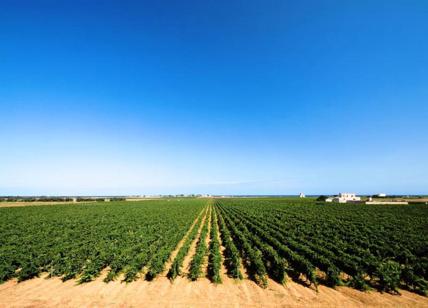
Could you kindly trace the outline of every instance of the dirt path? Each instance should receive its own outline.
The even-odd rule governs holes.
[[[207,217],[208,229],[207,234],[205,239],[205,243],[207,248],[208,249],[206,254],[204,257],[202,265],[202,272],[205,278],[206,277],[208,276],[208,267],[209,259],[208,261],[209,255],[210,238],[211,234],[211,218],[213,209],[211,203],[209,206],[209,213]]]
[[[188,253],[184,259],[183,262],[182,271],[182,275],[186,277],[187,277],[188,274],[191,261],[196,251],[196,247],[199,239],[200,237],[201,231],[203,227],[206,222],[209,210],[209,207],[207,207],[203,218],[198,230],[197,236],[196,236],[191,245]]]
[[[99,203],[95,201],[81,201],[77,202],[69,201],[38,201],[26,202],[18,201],[16,202],[0,202],[0,208],[13,207],[21,207],[32,206],[53,205],[63,204],[66,205],[78,205],[90,203]]]
[[[226,279],[227,275],[227,270],[224,264],[225,260],[225,248],[222,241],[220,234],[220,229],[218,223],[218,214],[215,222],[215,226],[217,230],[217,238],[219,242],[220,246],[220,251],[222,259],[220,270],[220,276],[223,282]],[[215,211],[214,207],[213,206],[213,211]]]
[[[249,279],[239,282],[226,277],[221,285],[212,284],[207,278],[202,278],[195,282],[191,282],[187,278],[179,277],[172,283],[165,277],[160,277],[151,282],[140,280],[128,284],[115,281],[105,284],[100,277],[95,281],[78,286],[74,281],[63,282],[58,278],[37,278],[19,283],[15,281],[9,281],[0,285],[0,307],[103,307],[107,306],[114,307],[240,307],[357,307],[428,307],[428,298],[404,291],[401,296],[373,292],[367,293],[344,287],[340,287],[335,290],[324,286],[319,286],[319,294],[311,289],[291,281],[285,286],[280,285],[269,279],[268,289],[262,289]]]
[[[165,264],[164,271],[158,276],[161,277],[166,277],[167,273],[171,266],[176,256],[188,237],[194,227],[201,216],[205,214],[203,213],[206,212],[207,207],[205,207],[198,215],[184,236],[177,245],[175,249],[171,254],[168,260]]]

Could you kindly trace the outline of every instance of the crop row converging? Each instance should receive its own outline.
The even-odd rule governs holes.
[[[320,284],[332,287],[344,285],[363,290],[374,289],[391,292],[404,288],[425,295],[428,289],[427,206],[381,206],[365,207],[353,205],[337,206],[321,206],[309,201],[305,202],[266,198],[262,199],[209,199],[167,200],[136,202],[117,202],[71,206],[66,205],[0,209],[2,216],[0,226],[0,282],[15,278],[21,281],[46,273],[51,276],[58,276],[64,280],[75,279],[82,283],[95,279],[105,272],[103,279],[107,282],[117,279],[130,282],[140,279],[151,280],[162,274],[172,280],[184,275],[193,281],[206,276],[214,283],[220,283],[227,277],[241,280],[245,275],[264,289],[271,279],[283,285],[291,279],[315,288]]]

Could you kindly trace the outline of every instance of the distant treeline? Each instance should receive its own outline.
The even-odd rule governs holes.
[[[102,197],[47,197],[43,196],[39,197],[31,197],[11,196],[3,196],[5,197],[0,197],[0,202],[37,202],[35,201],[44,202],[70,202],[74,201],[79,202],[85,202],[92,201],[103,202],[107,200],[110,201],[126,201],[126,199],[122,197],[100,198]]]

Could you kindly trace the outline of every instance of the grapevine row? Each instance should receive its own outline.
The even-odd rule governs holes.
[[[232,278],[239,279],[243,278],[240,268],[241,260],[238,249],[233,241],[231,234],[224,221],[223,217],[219,214],[216,206],[214,206],[218,218],[218,222],[222,241],[225,248],[225,263],[228,273]]]
[[[305,230],[300,230],[300,236],[297,237],[292,234],[288,235],[289,242],[293,237],[298,241],[305,241],[306,243],[319,242],[319,245],[316,246],[316,250],[321,251],[328,259],[333,261],[345,272],[349,274],[353,277],[352,283],[354,287],[361,289],[368,289],[367,280],[363,277],[368,274],[380,281],[380,285],[383,290],[390,291],[396,291],[400,284],[401,279],[412,289],[419,293],[424,293],[427,288],[427,283],[422,277],[418,276],[418,272],[414,272],[412,267],[407,264],[402,266],[402,269],[390,261],[382,262],[377,261],[375,257],[368,251],[347,242],[343,242],[337,238],[334,243],[331,241],[325,241],[324,237],[316,236],[309,236],[305,237]],[[277,226],[281,222],[275,219],[267,224],[272,228],[283,234],[285,232]],[[377,281],[371,284],[376,285]],[[252,216],[252,219],[258,219]],[[393,275],[391,271],[395,272]]]
[[[182,273],[182,268],[184,260],[184,259],[188,253],[192,243],[195,240],[199,230],[201,222],[203,218],[202,214],[198,219],[197,223],[195,224],[185,240],[183,244],[180,248],[167,274],[167,277],[172,280],[173,280]]]
[[[246,226],[236,217],[231,215],[230,216],[226,214],[226,220],[231,222],[231,224],[235,224],[242,234],[256,247],[260,250],[263,256],[264,264],[270,276],[275,280],[281,284],[284,284],[286,281],[286,273],[288,269],[288,263],[284,259],[280,257],[276,250],[256,236],[250,232]]]
[[[225,220],[227,224],[231,231],[231,234],[234,240],[237,244],[240,249],[241,257],[246,261],[245,264],[250,274],[256,282],[258,284],[265,289],[267,286],[267,271],[264,264],[262,260],[262,253],[258,249],[253,247],[248,240],[241,231],[238,230],[234,224],[230,222],[229,218],[225,214],[224,216]],[[219,215],[223,216],[221,212]]]
[[[222,258],[220,248],[217,220],[217,215],[215,210],[211,210],[211,222],[210,245],[210,253],[208,269],[208,274],[211,279],[214,283],[221,283],[222,281],[220,273],[221,267]]]
[[[210,214],[208,213],[207,213],[202,230],[201,231],[197,245],[195,255],[194,255],[190,264],[189,274],[189,278],[192,280],[196,280],[201,276],[202,272],[202,266],[204,258],[208,251],[208,248],[206,242],[206,237],[207,237]],[[212,207],[209,207],[209,212],[211,208]]]
[[[297,276],[302,273],[308,280],[312,284],[317,285],[317,281],[315,271],[315,267],[309,262],[301,256],[296,253],[290,249],[268,233],[260,228],[256,226],[249,226],[251,231],[261,239],[270,245],[284,258],[288,261],[290,267],[294,270],[294,274]]]
[[[357,288],[366,289],[370,286],[382,290],[396,293],[400,287],[405,287],[418,293],[426,294],[428,287],[427,279],[428,265],[425,230],[428,225],[423,215],[423,206],[398,207],[394,206],[365,207],[356,205],[334,206],[321,206],[309,203],[288,204],[280,200],[259,199],[255,200],[222,199],[222,206],[230,215],[234,214],[253,233],[261,237],[257,231],[263,231],[309,261],[327,274],[327,284],[332,286],[341,284],[343,279],[352,278],[347,282]],[[408,242],[403,241],[405,232],[409,233]],[[273,242],[269,242],[272,247],[277,248]],[[341,271],[349,275],[342,276]],[[368,213],[375,212],[378,216]],[[251,229],[256,226],[259,230]],[[393,213],[400,212],[400,216]],[[402,229],[401,233],[396,231]],[[419,212],[419,216],[414,215]],[[425,245],[423,240],[425,236]]]

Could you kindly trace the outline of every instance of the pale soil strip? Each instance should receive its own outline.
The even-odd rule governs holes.
[[[246,261],[244,259],[241,254],[240,259],[240,270],[242,274],[244,280],[245,279],[249,279],[249,275],[247,269],[248,268],[244,265]]]
[[[157,276],[161,277],[166,277],[167,273],[171,266],[176,256],[188,237],[194,227],[201,216],[202,215],[207,211],[209,206],[205,206],[201,211],[193,222],[192,224],[184,236],[179,242],[174,250],[171,254],[168,260],[165,264],[164,270],[162,273]],[[147,271],[147,269],[143,267],[143,271]]]
[[[209,208],[209,214],[207,218],[208,225],[208,229],[207,234],[205,239],[205,243],[207,248],[207,252],[204,257],[203,260],[201,268],[201,272],[203,273],[203,277],[207,277],[208,275],[208,265],[209,261],[208,259],[210,251],[209,249],[210,245],[211,228],[211,224],[212,208],[212,203],[210,203]]]
[[[220,251],[222,259],[220,271],[220,275],[223,282],[224,282],[226,278],[230,278],[227,275],[227,270],[224,264],[225,260],[226,259],[224,254],[225,248],[222,241],[220,231],[221,233],[218,223],[218,214],[215,222],[215,226],[217,229],[217,238],[220,244]],[[213,210],[214,212],[214,209]]]
[[[56,205],[60,204],[69,205],[78,205],[90,203],[99,203],[101,204],[105,202],[87,201],[81,201],[77,202],[69,201],[42,201],[24,202],[18,201],[16,202],[0,202],[0,208],[15,207],[37,206],[48,205]]]
[[[291,281],[285,287],[269,279],[269,285],[268,289],[262,289],[251,281],[245,280],[236,285],[232,279],[225,280],[223,284],[216,285],[203,278],[193,283],[185,278],[180,277],[172,284],[165,276],[149,282],[140,280],[127,284],[114,281],[107,284],[101,281],[95,281],[79,285],[72,281],[62,282],[58,277],[48,279],[36,278],[19,283],[14,280],[10,280],[0,285],[0,308],[19,307],[151,307],[348,307],[428,307],[428,298],[406,291],[400,291],[402,295],[394,295],[376,292],[363,292],[345,287],[329,288],[321,285],[318,292]]]
[[[188,253],[184,259],[183,262],[182,269],[182,276],[187,276],[189,272],[190,268],[190,264],[193,257],[196,251],[196,247],[200,237],[201,231],[204,225],[207,221],[207,218],[209,209],[208,206],[205,212],[205,215],[199,227],[197,235],[191,245]]]

